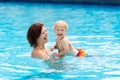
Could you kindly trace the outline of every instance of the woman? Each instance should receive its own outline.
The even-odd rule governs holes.
[[[32,24],[28,30],[27,35],[27,39],[31,47],[33,47],[33,50],[31,56],[35,58],[41,58],[45,60],[51,59],[50,58],[50,56],[49,56],[51,52],[49,49],[45,48],[45,43],[49,42],[48,41],[48,33],[46,29],[42,23],[35,23],[33,24]]]

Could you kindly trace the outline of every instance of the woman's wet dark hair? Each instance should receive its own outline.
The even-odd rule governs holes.
[[[37,40],[41,34],[42,28],[44,25],[41,23],[35,23],[31,25],[28,30],[27,35],[27,39],[31,47],[33,47],[37,46]]]

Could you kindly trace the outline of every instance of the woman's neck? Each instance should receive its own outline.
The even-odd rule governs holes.
[[[45,44],[41,43],[37,45],[39,49],[43,50],[44,48],[45,50]]]

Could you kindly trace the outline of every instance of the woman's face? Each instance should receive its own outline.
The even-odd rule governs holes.
[[[38,42],[47,43],[48,41],[48,33],[45,27],[43,25],[42,29],[41,34],[38,39],[40,41]]]

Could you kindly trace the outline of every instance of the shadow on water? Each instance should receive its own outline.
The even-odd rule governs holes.
[[[40,79],[38,80],[43,79],[56,79],[57,78],[62,79],[62,73],[58,72],[49,72],[51,73],[43,72],[36,72],[36,74],[27,75],[23,76],[20,76],[22,77],[17,80],[31,80]]]

